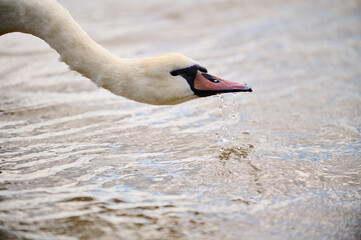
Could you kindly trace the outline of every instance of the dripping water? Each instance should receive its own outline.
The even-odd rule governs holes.
[[[232,104],[232,121],[235,122],[236,122],[235,108],[236,106],[236,95],[237,94],[233,93]],[[234,134],[232,134],[231,138],[234,142],[235,138]]]
[[[215,132],[215,138],[218,143],[220,146],[219,150],[222,152],[226,149],[228,145],[232,144],[236,139],[234,133],[235,132],[230,129],[232,125],[235,125],[236,121],[236,94],[232,94],[231,110],[230,108],[229,110],[229,104],[227,103],[227,99],[222,95],[216,95],[215,97],[220,99],[219,112],[220,112],[221,124],[219,130],[220,131]],[[232,116],[231,117],[230,121],[228,116]]]

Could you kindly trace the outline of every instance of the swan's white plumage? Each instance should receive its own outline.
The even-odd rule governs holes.
[[[0,35],[12,32],[22,32],[34,35],[44,40],[60,54],[60,60],[68,64],[71,69],[77,71],[86,77],[90,79],[100,87],[107,89],[115,94],[140,102],[158,105],[167,104],[174,104],[186,101],[196,97],[189,85],[182,77],[173,76],[169,73],[173,70],[188,67],[199,63],[178,53],[171,53],[152,58],[124,59],[118,57],[112,54],[91,39],[78,24],[74,21],[69,12],[54,0],[0,0]]]

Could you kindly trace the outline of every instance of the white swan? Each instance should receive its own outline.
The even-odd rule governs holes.
[[[60,60],[66,63],[73,70],[92,80],[95,84],[108,90],[115,94],[140,102],[158,105],[177,104],[198,97],[203,97],[226,92],[253,91],[250,87],[245,84],[227,81],[211,75],[207,74],[207,70],[195,61],[178,53],[172,53],[150,58],[128,59],[120,58],[110,53],[92,40],[78,24],[74,21],[69,12],[54,0],[0,0],[0,35],[12,32],[20,32],[32,34],[44,40],[60,54]]]

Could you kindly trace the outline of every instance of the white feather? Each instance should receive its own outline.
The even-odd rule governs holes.
[[[76,23],[67,10],[54,0],[0,0],[0,35],[12,32],[20,32],[32,34],[44,40],[60,54],[60,60],[66,63],[73,70],[92,80],[95,84],[108,90],[115,94],[140,102],[158,105],[171,104],[175,104],[196,98],[188,83],[182,77],[173,76],[169,73],[173,70],[188,67],[198,63],[193,60],[178,53],[171,53],[151,58],[127,59],[120,58],[112,54],[91,39],[80,26]]]

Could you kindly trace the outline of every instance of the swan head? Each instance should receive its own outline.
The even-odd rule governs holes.
[[[207,69],[195,61],[179,53],[169,53],[157,57],[149,58],[132,59],[128,61],[130,72],[128,72],[128,85],[127,90],[119,93],[110,89],[113,93],[124,96],[130,99],[140,102],[156,105],[172,105],[181,103],[193,99],[201,97],[205,97],[221,93],[234,92],[251,92],[252,90],[248,85],[235,82],[231,82],[214,76],[207,73]]]

